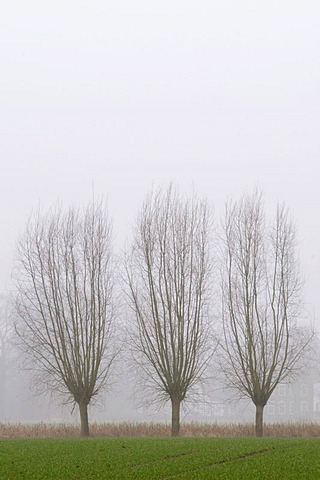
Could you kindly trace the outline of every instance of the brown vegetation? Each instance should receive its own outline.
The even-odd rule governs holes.
[[[121,437],[169,437],[171,434],[171,425],[163,423],[135,423],[123,422],[121,423],[93,423],[91,427],[91,435],[97,437],[106,437],[110,438]],[[47,424],[42,422],[35,424],[20,424],[0,423],[0,438],[46,438],[79,437],[79,426],[70,424]],[[255,428],[254,424],[224,424],[192,422],[181,425],[180,435],[194,437],[247,437],[254,436],[255,432]],[[309,423],[298,422],[294,423],[282,423],[266,424],[264,427],[264,436],[269,437],[320,437],[320,424],[316,423]]]

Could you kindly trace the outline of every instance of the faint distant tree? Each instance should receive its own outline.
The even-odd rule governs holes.
[[[126,268],[130,297],[130,303],[135,316],[135,323],[132,333],[132,342],[135,358],[143,378],[144,396],[150,387],[156,401],[170,401],[172,410],[172,436],[178,435],[180,427],[180,407],[182,402],[187,400],[193,387],[202,380],[211,352],[208,345],[209,336],[207,329],[209,291],[208,284],[210,269],[209,241],[210,229],[210,215],[207,204],[194,198],[183,198],[172,185],[166,190],[159,190],[148,195],[141,209],[136,225],[131,255],[128,256]]]
[[[0,297],[0,415],[4,416],[6,411],[7,381],[9,366],[10,358],[10,354],[12,351],[12,347],[11,340],[13,328],[12,313],[11,304],[7,296],[2,294]]]
[[[90,204],[84,211],[74,208],[65,211],[60,207],[51,210],[44,214],[38,213],[30,219],[18,243],[17,266],[15,274],[17,289],[17,311],[19,318],[15,326],[20,345],[30,358],[41,390],[63,395],[65,401],[77,404],[80,412],[81,432],[83,436],[89,436],[88,405],[105,388],[116,353],[113,327],[114,315],[113,299],[114,277],[114,269],[111,246],[111,224],[103,202]]]
[[[297,327],[297,318],[301,308],[301,280],[295,248],[295,227],[285,206],[278,206],[272,227],[267,226],[261,193],[257,189],[252,196],[246,194],[237,202],[231,201],[227,204],[224,225],[224,234],[222,276],[223,324],[224,338],[221,344],[220,365],[230,386],[252,400],[256,409],[255,430],[257,436],[263,436],[263,414],[264,408],[277,385],[297,372],[312,336],[309,330]]]

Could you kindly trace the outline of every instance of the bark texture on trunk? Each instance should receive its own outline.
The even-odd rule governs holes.
[[[260,404],[257,404],[256,407],[255,427],[255,431],[256,437],[263,437],[263,417],[264,405]]]
[[[88,411],[88,404],[84,403],[85,402],[81,402],[77,405],[79,405],[80,416],[81,428],[81,436],[89,436],[89,430]]]
[[[172,397],[174,398],[171,399],[172,405],[172,421],[171,436],[174,437],[179,435],[180,427],[180,406],[181,402],[179,398]]]

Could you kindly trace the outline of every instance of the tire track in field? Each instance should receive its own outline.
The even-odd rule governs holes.
[[[213,467],[217,465],[227,464],[230,463],[247,458],[273,452],[276,450],[276,446],[271,448],[267,448],[259,450],[256,450],[238,455],[234,457],[220,460],[195,468],[187,470],[178,474],[158,477],[153,480],[168,480],[181,477],[187,475],[194,473],[198,471],[202,471]]]
[[[182,453],[170,454],[169,454],[163,457],[148,461],[137,463],[131,463],[130,466],[133,467],[137,467],[149,465],[163,462],[164,460],[168,460],[177,458],[194,454],[194,452],[180,452]]]

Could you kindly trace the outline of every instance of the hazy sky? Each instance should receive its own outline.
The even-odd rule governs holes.
[[[0,291],[10,287],[9,278],[15,241],[32,209],[40,203],[46,206],[59,199],[67,204],[91,199],[93,183],[96,195],[107,194],[120,242],[128,231],[143,197],[152,186],[174,180],[184,188],[194,184],[200,194],[208,196],[216,206],[218,215],[226,195],[237,195],[259,182],[270,204],[283,199],[294,213],[298,224],[301,258],[306,279],[307,301],[319,317],[320,268],[320,0],[282,0],[160,1],[57,0],[50,2],[39,0],[2,0],[0,7],[0,151],[1,173],[0,198]]]

